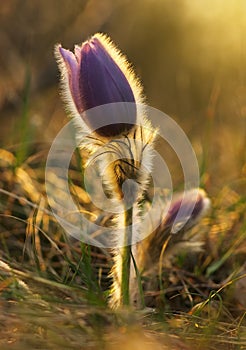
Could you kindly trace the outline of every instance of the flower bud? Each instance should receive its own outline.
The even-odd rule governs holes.
[[[188,230],[188,229],[196,224],[204,215],[210,207],[210,201],[203,190],[199,189],[193,189],[186,193],[186,198],[184,199],[181,197],[173,201],[169,209],[164,223],[166,227],[176,225],[173,228],[175,233],[178,232],[179,226],[184,229]]]
[[[74,53],[59,46],[57,48],[57,52],[58,62],[65,79],[66,84],[66,89],[65,94],[70,106],[75,107],[76,112],[80,115],[88,127],[100,136],[111,138],[130,131],[136,123],[137,115],[134,92],[134,85],[128,77],[132,74],[129,70],[126,62],[106,37],[100,34],[96,34],[89,40],[85,42],[80,46],[75,46]],[[107,104],[108,106],[106,114],[104,109],[95,109],[90,112],[90,109]],[[124,65],[123,70],[120,66]]]

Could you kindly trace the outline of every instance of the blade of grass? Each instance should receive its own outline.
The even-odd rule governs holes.
[[[21,166],[23,162],[27,155],[29,146],[32,139],[32,134],[30,129],[29,114],[29,100],[30,94],[31,78],[31,74],[29,69],[27,67],[26,71],[25,82],[22,99],[22,111],[20,121],[17,125],[16,134],[18,135],[19,143],[20,141],[20,146],[17,151],[16,156],[16,167],[17,167]]]

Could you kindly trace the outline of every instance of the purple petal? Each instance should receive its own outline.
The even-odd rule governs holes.
[[[81,47],[77,45],[75,45],[74,51],[76,59],[79,65],[80,65],[81,59]]]
[[[78,81],[79,75],[79,71],[78,56],[76,55],[76,56],[70,51],[65,49],[60,46],[59,51],[65,63],[68,76],[69,85],[71,94],[74,102],[79,113],[83,113],[83,108],[80,94]],[[75,53],[78,54],[77,52]]]
[[[93,38],[92,40],[82,45],[81,52],[81,59],[79,77],[79,87],[84,111],[98,106],[112,103],[123,102],[135,103],[133,92],[124,74],[97,38]],[[105,126],[97,128],[101,121],[96,119],[103,117],[86,118],[86,113],[84,117],[87,124],[100,135],[105,136],[115,136],[132,128],[136,121],[136,106],[134,111],[133,108],[128,109],[126,103],[125,108],[121,106],[119,109],[114,104],[112,107],[112,111],[105,116],[103,116]]]
[[[165,219],[165,226],[172,226],[173,224],[177,225],[181,224],[181,228],[185,228],[187,229],[193,226],[203,215],[205,211],[209,205],[209,199],[202,194],[204,193],[200,191],[197,197],[191,192],[190,198],[186,198],[182,203],[182,197],[172,203],[168,211],[167,215]]]

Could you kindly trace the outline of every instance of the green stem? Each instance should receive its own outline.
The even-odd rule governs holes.
[[[121,295],[122,305],[127,306],[131,305],[130,304],[130,272],[131,254],[132,232],[133,209],[133,208],[132,207],[128,209],[125,209],[124,214],[124,225],[125,229],[124,236],[124,246],[122,249],[122,265],[121,286]]]
[[[133,264],[137,279],[138,290],[139,294],[140,307],[143,308],[145,307],[144,293],[143,288],[141,277],[141,275],[139,271],[134,257],[131,251],[131,256],[133,263]]]

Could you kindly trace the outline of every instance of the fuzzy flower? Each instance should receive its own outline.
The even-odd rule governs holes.
[[[159,228],[139,244],[134,246],[133,252],[131,247],[139,235],[138,229],[135,229],[134,223],[139,217],[139,204],[144,197],[144,191],[148,188],[153,162],[153,146],[157,132],[145,114],[145,108],[143,104],[142,88],[126,59],[106,36],[101,34],[96,34],[80,45],[75,45],[74,52],[65,49],[60,45],[56,46],[56,56],[62,77],[63,95],[76,127],[76,137],[80,148],[89,151],[87,166],[97,161],[100,178],[114,204],[120,205],[123,209],[116,219],[120,235],[115,229],[115,239],[114,262],[111,274],[113,281],[110,298],[110,306],[117,307],[124,305],[128,305],[138,299],[133,292],[138,283],[135,277],[134,260],[140,270],[145,270],[150,262],[156,265],[161,255],[162,249],[168,237],[178,237],[185,231],[196,223],[204,214],[210,202],[202,191],[190,192],[184,201],[179,198],[172,203],[166,217],[162,219]],[[172,235],[174,226],[182,229],[178,235]],[[124,230],[122,235],[122,226]]]
[[[60,45],[56,46],[55,52],[62,77],[63,96],[65,100],[76,127],[76,137],[80,148],[88,150],[91,156],[88,163],[98,160],[103,183],[114,198],[120,199],[124,197],[124,190],[129,192],[126,186],[122,187],[126,180],[131,179],[139,184],[139,195],[145,189],[148,183],[149,175],[145,169],[151,169],[152,148],[151,146],[155,138],[156,132],[144,114],[142,87],[126,59],[106,35],[97,33],[79,46],[75,44],[74,53],[64,48]]]
[[[141,269],[146,270],[155,265],[158,265],[163,247],[170,238],[169,246],[166,249],[166,255],[175,254],[188,248],[190,251],[199,250],[203,244],[199,240],[194,242],[184,239],[186,233],[202,219],[207,213],[210,207],[210,200],[202,189],[192,189],[186,193],[186,198],[183,200],[183,194],[177,194],[175,199],[171,203],[169,209],[164,218],[160,218],[160,225],[155,231],[139,244],[138,263]]]
[[[189,191],[187,196],[183,201],[183,197],[174,200],[169,209],[166,217],[164,223],[165,227],[172,227],[171,233],[174,228],[172,225],[181,226],[183,230],[187,230],[196,224],[204,215],[207,211],[210,206],[210,202],[209,198],[207,198],[206,194],[203,190],[199,189],[194,189]],[[183,223],[186,225],[183,228]],[[178,232],[178,230],[175,231]]]
[[[125,58],[119,52],[106,36],[100,34],[96,34],[80,46],[76,45],[74,49],[74,53],[64,48],[59,44],[56,48],[56,55],[61,72],[63,76],[64,86],[64,94],[69,106],[70,111],[74,115],[80,115],[89,129],[96,132],[97,136],[101,137],[111,138],[130,131],[135,125],[137,118],[137,113],[136,102],[141,102],[141,93],[139,85],[132,72]],[[106,115],[99,112],[90,113],[89,110],[96,107],[108,104],[112,104],[107,111]]]
[[[145,115],[143,104],[142,88],[126,59],[106,36],[101,34],[96,34],[79,46],[75,46],[74,53],[61,47],[61,45],[56,46],[56,56],[62,77],[63,94],[76,127],[76,138],[80,148],[89,151],[89,158],[87,162],[87,166],[96,161],[102,183],[113,201],[122,207],[122,215],[118,215],[117,223],[120,230],[124,226],[124,234],[118,234],[115,230],[115,246],[121,248],[114,250],[114,266],[112,270],[113,284],[111,290],[110,304],[113,308],[122,305],[129,305],[130,301],[131,257],[131,246],[139,232],[132,232],[133,220],[138,214],[138,203],[142,198],[144,191],[148,186],[152,167],[153,144],[157,132]]]

